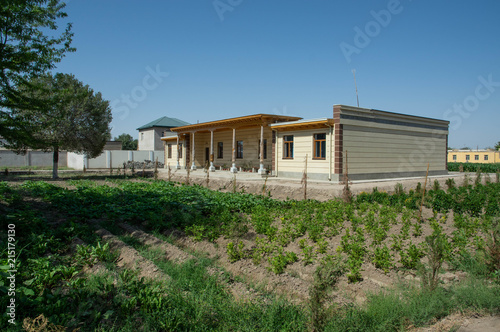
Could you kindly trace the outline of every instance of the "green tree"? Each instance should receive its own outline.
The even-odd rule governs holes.
[[[48,73],[29,82],[29,85],[20,88],[22,95],[42,101],[39,108],[16,108],[11,110],[11,117],[16,121],[22,122],[24,131],[28,134],[19,139],[8,140],[7,147],[21,153],[25,153],[28,148],[37,149],[53,152],[53,177],[57,179],[58,161],[59,151],[63,150],[80,153],[84,153],[91,158],[96,157],[102,153],[106,141],[110,139],[110,124],[112,117],[109,102],[103,99],[100,93],[96,93],[88,86],[77,80],[73,75],[65,74],[57,74],[53,76]]]
[[[63,58],[66,52],[71,52],[76,50],[70,46],[72,39],[71,24],[68,23],[64,31],[58,28],[57,21],[67,16],[63,9],[66,5],[58,0],[1,0],[0,5],[0,135],[8,139],[15,137],[21,139],[28,134],[24,130],[24,124],[14,120],[9,110],[13,108],[24,108],[28,107],[43,109],[42,101],[30,99],[25,96],[21,97],[18,87],[22,85],[26,86],[29,81],[51,69]]]
[[[497,142],[496,146],[495,144],[495,149],[498,150],[500,149],[500,140],[499,142]]]
[[[124,133],[113,139],[116,141],[121,141],[122,143],[122,150],[137,150],[138,144],[138,140],[133,138],[132,136],[126,133]]]

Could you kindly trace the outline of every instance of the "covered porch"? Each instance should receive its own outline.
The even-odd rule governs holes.
[[[274,152],[275,136],[270,128],[270,124],[281,122],[300,120],[298,117],[264,114],[257,114],[233,118],[177,127],[171,129],[175,136],[162,138],[165,144],[165,165],[175,165],[176,169],[188,168],[192,171],[202,168],[207,168],[212,172],[219,170],[228,170],[233,173],[243,170],[255,170],[260,174],[266,174],[272,171],[274,163]]]

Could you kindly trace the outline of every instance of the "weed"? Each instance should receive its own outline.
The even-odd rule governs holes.
[[[394,190],[394,194],[398,196],[400,196],[404,194],[405,192],[404,193],[404,188],[402,184],[401,183],[397,183],[395,186]]]
[[[488,235],[485,247],[486,264],[492,274],[498,279],[500,271],[500,223],[498,218],[493,221],[492,229]]]
[[[434,180],[433,185],[433,191],[435,191],[435,192],[440,190],[440,184],[438,180],[436,180],[438,179]]]
[[[424,288],[432,292],[437,287],[439,280],[438,273],[444,261],[450,257],[451,251],[449,242],[446,239],[446,235],[442,233],[442,229],[438,224],[434,229],[433,233],[425,238],[427,245],[428,268],[422,264],[419,266],[419,270],[422,276],[422,283]]]
[[[453,187],[454,189],[456,184],[454,179],[452,178],[448,178],[445,182],[445,183],[447,187],[449,192]]]
[[[476,173],[475,183],[474,183],[476,187],[482,183],[482,174],[481,169],[479,166]]]
[[[311,321],[311,325],[312,331],[323,331],[327,318],[325,306],[325,303],[328,298],[328,290],[334,290],[339,279],[344,273],[345,267],[344,263],[339,256],[327,256],[321,261],[314,274],[314,280],[312,285],[309,290],[310,299]]]

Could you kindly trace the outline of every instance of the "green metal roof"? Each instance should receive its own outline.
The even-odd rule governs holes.
[[[175,118],[170,118],[166,116],[160,118],[142,126],[138,128],[137,129],[137,130],[141,130],[156,127],[165,127],[170,128],[182,126],[189,125],[189,123],[183,121]]]

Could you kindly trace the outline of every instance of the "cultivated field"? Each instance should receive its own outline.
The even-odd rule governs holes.
[[[38,331],[36,324],[43,324],[54,331],[138,331],[209,330],[232,331],[349,331],[454,330],[471,319],[500,314],[500,182],[478,175],[459,183],[449,178],[444,186],[434,181],[424,189],[420,184],[408,191],[398,184],[391,194],[376,190],[327,201],[305,200],[277,200],[272,197],[242,193],[225,193],[180,183],[114,176],[69,178],[57,181],[38,181],[8,176],[0,184],[2,292],[1,305],[6,309],[11,300],[8,276],[15,275],[15,326],[8,322],[13,316],[2,315],[0,329]]]

